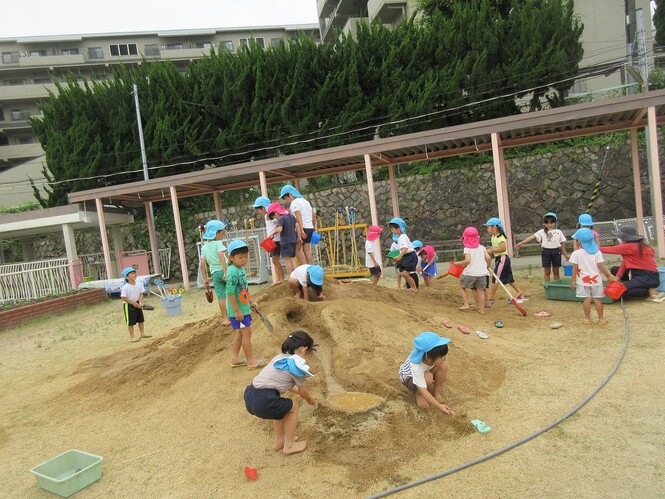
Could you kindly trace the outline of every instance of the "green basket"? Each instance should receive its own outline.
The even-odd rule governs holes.
[[[400,255],[400,250],[393,250],[388,253],[388,257],[392,259]]]
[[[550,300],[567,301],[582,302],[584,299],[576,297],[576,290],[570,288],[570,279],[563,279],[542,284],[545,289],[546,297]],[[605,296],[601,299],[601,303],[608,304],[614,303],[614,300],[609,297]],[[608,282],[603,282],[604,287]]]
[[[48,491],[64,497],[68,497],[101,478],[102,457],[82,451],[71,449],[31,469],[31,473],[36,477],[38,486]]]

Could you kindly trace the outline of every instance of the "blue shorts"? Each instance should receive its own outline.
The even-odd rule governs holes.
[[[280,256],[283,257],[295,257],[296,253],[296,244],[298,243],[292,243],[286,244],[282,243],[280,246]]]
[[[263,419],[281,420],[290,412],[293,407],[293,400],[281,396],[277,389],[263,388],[259,389],[250,384],[246,389],[244,393],[244,399],[247,411],[251,414]]]
[[[238,321],[232,314],[229,318],[231,324],[232,330],[237,330],[246,327],[250,327],[252,322],[252,318],[251,314],[247,314],[249,315],[244,315],[242,321]]]

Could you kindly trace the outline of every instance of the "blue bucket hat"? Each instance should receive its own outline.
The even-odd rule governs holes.
[[[582,226],[593,226],[594,224],[593,220],[591,215],[585,213],[578,216],[578,224]]]
[[[261,196],[261,197],[256,198],[252,207],[255,208],[264,208],[267,210],[268,206],[270,205],[271,201],[268,197]]]
[[[126,268],[122,270],[122,275],[123,277],[125,282],[127,282],[127,277],[130,273],[134,272],[135,274],[136,270],[132,267],[126,267]]]
[[[304,359],[298,355],[294,355],[279,360],[274,363],[274,367],[277,369],[290,372],[293,376],[300,377],[309,376],[314,377]]]
[[[414,248],[422,248],[423,246],[423,245],[422,241],[418,240],[414,240],[413,242],[412,240],[412,244]]]
[[[235,239],[230,242],[227,248],[228,254],[231,255],[233,251],[240,248],[247,247],[247,245],[244,241],[237,239]]]
[[[436,347],[448,344],[451,340],[448,338],[441,337],[433,332],[423,332],[414,339],[413,343],[415,348],[408,357],[412,363],[421,363],[425,354]]]
[[[576,231],[571,237],[579,241],[582,246],[589,254],[593,254],[598,253],[599,249],[594,239],[594,234],[592,230],[585,228],[581,228]]]
[[[399,240],[399,236],[395,234],[392,235],[392,239],[393,241],[397,241]]]
[[[284,186],[283,186],[280,192],[280,196],[278,197],[282,198],[287,195],[290,194],[296,198],[302,198],[302,196],[294,186],[290,185],[286,185]]]
[[[324,272],[323,268],[317,265],[311,265],[307,267],[307,272],[312,283],[319,286],[323,285],[324,276]]]
[[[404,233],[406,232],[406,225],[403,219],[401,218],[395,217],[397,218],[392,218],[389,222],[389,224],[397,224],[400,228],[401,232]]]
[[[215,238],[218,231],[225,229],[226,225],[224,222],[217,220],[210,220],[206,225],[206,232],[202,235],[203,239],[211,240]]]
[[[496,217],[491,217],[493,218],[488,219],[484,226],[499,226],[505,233],[505,229],[502,222],[500,218]]]

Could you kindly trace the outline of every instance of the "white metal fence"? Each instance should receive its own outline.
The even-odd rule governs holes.
[[[10,301],[26,300],[64,293],[71,290],[71,284],[68,259],[59,259],[10,264],[0,266],[0,303]]]
[[[93,253],[87,254],[79,255],[83,266],[83,275],[92,277],[95,280],[102,280],[107,279],[107,276],[103,253]],[[164,279],[170,278],[171,262],[171,247],[158,249],[158,256],[160,271]],[[147,251],[148,262],[150,273],[154,273],[154,266],[152,260],[152,253]],[[113,252],[111,255],[112,261],[112,265],[116,265],[116,257]]]

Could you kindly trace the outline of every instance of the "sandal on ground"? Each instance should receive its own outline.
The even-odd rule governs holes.
[[[534,314],[534,316],[544,318],[549,317],[552,315],[548,312],[544,310]]]
[[[484,339],[489,339],[489,335],[483,331],[477,330],[476,333],[477,334],[479,338]]]
[[[152,335],[144,335],[139,338],[142,339],[152,338]]]
[[[495,325],[496,328],[502,328],[504,327],[504,323],[503,322],[499,320],[500,321],[496,321],[494,325]]]
[[[135,339],[130,339],[130,342],[139,342],[140,340],[140,338],[133,338]]]
[[[584,319],[582,322],[583,325],[588,326],[592,325],[592,321],[588,319]]]
[[[557,322],[553,323],[552,323],[548,326],[552,329],[558,329],[562,327],[562,324]]]
[[[244,358],[238,363],[232,363],[229,365],[233,368],[235,368],[245,366],[247,365],[246,358]]]
[[[486,433],[490,431],[491,429],[487,424],[480,420],[476,419],[475,419],[471,421],[471,424],[476,428],[478,432],[482,433]]]
[[[257,365],[252,367],[248,367],[248,370],[251,371],[255,370],[260,369],[266,366],[268,362],[267,359],[263,358],[264,359],[261,359]]]
[[[462,333],[464,334],[468,334],[470,333],[470,329],[467,327],[463,325],[459,325],[457,329]]]
[[[448,320],[445,320],[441,321],[441,324],[447,328],[452,328],[453,326],[453,324]]]
[[[603,326],[607,325],[609,321],[607,319],[603,319],[598,321],[598,325]]]

